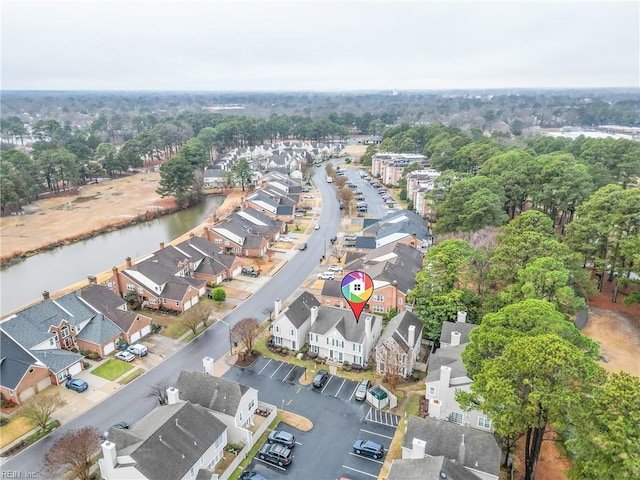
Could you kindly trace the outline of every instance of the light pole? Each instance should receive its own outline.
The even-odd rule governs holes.
[[[225,321],[221,319],[218,320],[218,321],[224,324],[228,327],[229,331],[229,356],[233,355],[232,354],[232,345],[231,332],[231,328],[230,324]]]

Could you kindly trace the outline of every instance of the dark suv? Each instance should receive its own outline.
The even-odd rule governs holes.
[[[283,445],[290,449],[292,449],[295,445],[295,437],[291,433],[284,431],[278,430],[274,430],[269,434],[268,439],[268,443],[278,443]]]
[[[247,276],[255,277],[259,276],[259,272],[252,267],[250,268],[242,268],[241,274]]]
[[[354,452],[359,455],[363,455],[372,457],[375,459],[381,458],[384,454],[384,447],[380,444],[377,443],[370,440],[356,440],[353,445]]]
[[[327,370],[323,369],[319,370],[313,381],[313,387],[320,388],[324,386],[329,376]]]
[[[284,445],[265,443],[260,449],[258,453],[258,457],[263,460],[276,464],[282,467],[290,464],[292,460],[292,451]]]

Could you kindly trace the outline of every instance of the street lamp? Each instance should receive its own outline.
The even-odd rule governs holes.
[[[229,354],[231,357],[232,353],[232,343],[231,332],[231,328],[230,324],[225,321],[221,319],[217,320],[220,322],[221,322],[227,326],[229,330]]]

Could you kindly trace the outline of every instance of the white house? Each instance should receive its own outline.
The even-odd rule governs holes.
[[[391,319],[381,336],[375,349],[376,371],[382,374],[386,373],[388,369],[404,378],[406,378],[413,373],[413,365],[419,355],[420,351],[423,328],[422,322],[414,315],[411,312],[403,311]]]
[[[293,350],[298,350],[305,344],[310,325],[311,312],[313,308],[317,308],[321,305],[316,297],[308,292],[303,292],[300,296],[293,301],[284,311],[280,311],[281,304],[279,300],[275,300],[275,310],[274,308],[275,319],[272,324],[272,330],[273,340],[276,345],[286,347]]]

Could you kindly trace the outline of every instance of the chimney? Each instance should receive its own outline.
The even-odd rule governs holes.
[[[413,437],[412,442],[412,448],[410,456],[411,459],[421,459],[425,458],[426,445],[426,441]]]
[[[317,306],[312,306],[310,310],[310,326],[313,326],[314,322],[317,320],[319,307]]]
[[[440,387],[439,391],[442,392],[447,391],[445,390],[449,388],[450,384],[451,368],[447,366],[441,366],[440,369]]]
[[[95,275],[88,275],[87,277],[89,285],[98,283],[97,282],[97,279]]]
[[[45,301],[50,299],[50,293],[46,290],[42,292],[42,296]]]
[[[213,375],[214,371],[214,359],[208,356],[203,358],[203,372],[209,375]]]
[[[165,244],[164,242],[160,242],[160,244],[159,245],[161,250],[165,248]]]
[[[274,301],[274,318],[278,316],[281,310],[282,306],[281,300],[279,298]]]
[[[127,256],[129,257],[125,257],[127,258],[125,259],[127,268],[131,268],[132,266],[132,261],[131,257]]]
[[[117,464],[117,453],[115,444],[107,440],[102,443],[101,447],[105,466],[110,470],[114,468]],[[109,478],[109,476],[105,476],[105,478]]]
[[[463,311],[458,311],[457,314],[457,322],[464,323],[466,323],[467,312]]]
[[[450,346],[456,346],[460,345],[461,339],[461,333],[456,331],[452,331],[451,336]]]
[[[459,446],[458,451],[458,460],[460,464],[464,465],[465,463],[466,450],[465,443],[465,437],[463,433],[462,435],[462,440]]]
[[[166,393],[167,391],[167,404],[169,405],[173,405],[178,403],[179,399],[179,390],[174,387],[168,387]]]
[[[415,345],[415,327],[416,326],[412,325],[408,327],[408,342],[409,348],[413,349]]]
[[[397,314],[398,310],[398,284],[397,280],[393,280],[392,284],[393,288],[392,306],[396,311]]]
[[[112,280],[114,293],[119,297],[122,297],[120,289],[119,284],[118,268],[113,266],[112,271]]]

